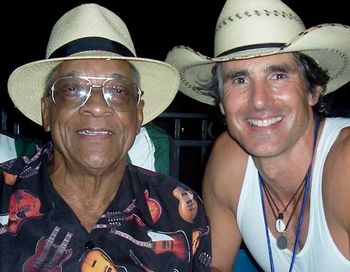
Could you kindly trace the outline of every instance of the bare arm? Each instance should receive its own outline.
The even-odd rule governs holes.
[[[210,222],[212,233],[212,250],[213,259],[212,263],[215,268],[223,272],[231,272],[238,251],[241,243],[241,237],[236,220],[236,211],[244,173],[246,168],[247,156],[236,143],[227,133],[223,133],[215,143],[209,158],[203,180],[203,200]]]

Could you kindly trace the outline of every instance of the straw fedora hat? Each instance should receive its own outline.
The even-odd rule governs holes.
[[[291,52],[301,52],[313,58],[320,66],[328,71],[330,80],[326,87],[326,93],[332,92],[339,88],[350,80],[350,27],[339,24],[323,24],[306,29],[298,15],[280,0],[227,0],[216,23],[214,50],[214,57],[207,57],[186,46],[176,46],[167,54],[166,61],[176,67],[180,73],[180,91],[192,98],[204,103],[215,105],[215,99],[201,87],[213,80],[211,71],[215,63],[238,59],[243,59],[275,54]]]
[[[96,4],[84,4],[74,8],[63,15],[53,27],[48,43],[45,60],[35,61],[21,66],[12,72],[8,81],[8,92],[16,107],[28,118],[41,125],[41,98],[44,94],[47,78],[51,71],[63,61],[77,59],[115,59],[126,60],[136,68],[140,75],[140,84],[144,94],[142,98],[145,102],[143,125],[152,120],[165,110],[173,100],[178,90],[179,82],[179,75],[177,70],[167,63],[151,59],[137,57],[127,26],[118,16],[109,10]]]

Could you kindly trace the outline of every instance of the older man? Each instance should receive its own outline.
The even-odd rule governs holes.
[[[52,141],[39,150],[33,157],[8,161],[0,165],[0,201],[0,271],[210,271],[210,232],[202,203],[196,194],[184,184],[169,177],[128,164],[127,154],[140,128],[161,113],[173,99],[177,91],[179,79],[176,69],[163,62],[137,57],[127,27],[118,16],[105,8],[95,4],[85,4],[72,9],[61,17],[52,30],[47,49],[47,58],[21,66],[12,73],[8,81],[9,93],[14,103],[22,113],[51,133]]]

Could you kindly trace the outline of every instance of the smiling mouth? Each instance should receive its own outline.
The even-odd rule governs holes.
[[[84,130],[80,130],[79,129],[78,134],[83,135],[89,136],[106,135],[112,135],[112,132],[104,130],[90,130],[86,129]]]
[[[252,126],[259,127],[269,127],[267,126],[273,125],[279,122],[283,119],[280,115],[279,117],[276,117],[268,119],[261,120],[257,119],[248,119],[248,123]]]

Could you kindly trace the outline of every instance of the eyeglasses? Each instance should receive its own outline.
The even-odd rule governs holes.
[[[122,78],[114,77],[109,78],[99,77],[69,76],[58,78],[55,82],[54,82],[49,90],[49,95],[51,95],[52,101],[58,106],[68,109],[74,109],[82,107],[92,95],[92,89],[97,87],[102,88],[103,97],[107,105],[119,112],[131,111],[140,102],[143,92],[138,88],[136,88],[134,84],[126,79]],[[90,81],[95,79],[99,80],[103,80],[102,84],[94,84]]]

